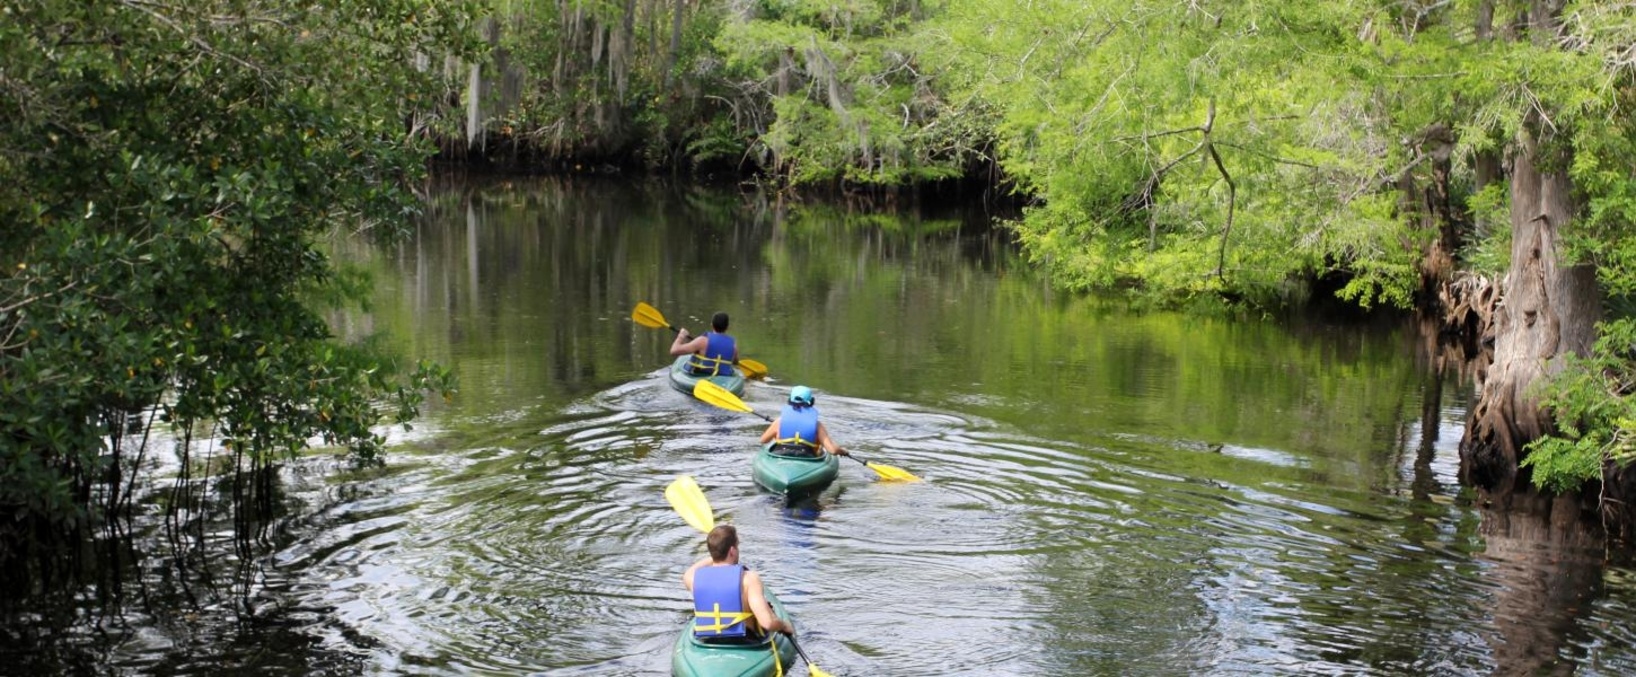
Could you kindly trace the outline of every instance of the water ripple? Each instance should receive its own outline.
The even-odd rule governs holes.
[[[1476,605],[1425,605],[1429,598],[1471,599],[1511,594],[1491,573],[1513,565],[1502,551],[1474,561],[1464,513],[1454,506],[1383,501],[1378,495],[1309,484],[1310,463],[1292,451],[1124,434],[1105,435],[1097,446],[1038,439],[978,418],[898,404],[824,395],[821,406],[844,445],[870,460],[908,469],[926,482],[889,484],[854,462],[826,492],[794,503],[759,491],[746,472],[761,420],[712,408],[670,390],[658,374],[586,397],[561,411],[502,416],[515,432],[489,435],[469,449],[423,451],[405,467],[372,483],[372,493],[324,510],[319,538],[290,545],[271,560],[319,622],[316,632],[335,648],[368,656],[380,672],[423,674],[483,673],[646,674],[665,671],[671,641],[687,617],[680,573],[703,552],[701,536],[674,515],[662,490],[677,474],[692,474],[704,488],[718,519],[739,526],[745,562],[759,570],[796,616],[806,650],[834,674],[925,674],[953,672],[1030,675],[1125,672],[1131,656],[1149,656],[1161,673],[1332,674],[1433,670],[1466,672],[1488,660],[1487,640],[1469,637],[1488,612]],[[1625,618],[1636,603],[1636,576],[1623,576],[1591,617]],[[1595,658],[1636,638],[1607,622],[1575,644],[1575,650]],[[779,390],[755,385],[745,398],[761,411],[776,409]]]

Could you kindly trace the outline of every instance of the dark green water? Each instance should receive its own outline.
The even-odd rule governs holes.
[[[1117,304],[1051,293],[985,223],[981,206],[928,205],[886,213],[814,203],[776,203],[699,190],[558,180],[522,180],[439,190],[414,240],[394,251],[347,250],[377,273],[381,289],[373,313],[344,319],[345,333],[385,332],[407,352],[453,366],[464,390],[399,441],[388,472],[332,481],[298,467],[289,471],[294,514],[279,529],[251,587],[263,611],[249,623],[202,632],[150,617],[126,624],[81,660],[129,673],[228,674],[254,667],[290,673],[661,675],[689,606],[678,577],[702,552],[702,538],[670,511],[661,491],[679,473],[697,476],[720,519],[739,525],[743,555],[784,598],[810,656],[834,675],[1351,674],[1631,674],[1635,669],[1636,574],[1542,520],[1484,511],[1455,482],[1465,386],[1427,373],[1413,331],[1395,323],[1247,322],[1125,310]],[[772,383],[750,385],[744,399],[770,415],[791,384],[812,385],[832,433],[860,456],[911,470],[927,482],[887,485],[856,463],[817,499],[790,504],[753,486],[748,461],[760,419],[709,407],[670,389],[662,376],[670,335],[629,321],[638,300],[696,332],[714,310],[731,312],[742,353],[771,367]]]

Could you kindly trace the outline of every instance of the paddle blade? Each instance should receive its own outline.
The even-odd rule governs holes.
[[[632,319],[639,324],[651,328],[672,328],[661,313],[654,307],[644,302],[638,302],[632,313]]]
[[[668,485],[664,492],[667,500],[679,515],[690,525],[702,532],[707,533],[714,528],[713,512],[702,490],[690,475],[680,475]]]
[[[729,410],[747,413],[755,413],[753,409],[732,393],[724,388],[706,379],[701,379],[696,384],[693,391],[695,397],[712,405]]]
[[[832,677],[831,673],[822,670],[817,666],[809,661],[808,663],[809,673],[810,677]]]
[[[768,373],[768,369],[766,365],[756,360],[745,358],[741,358],[737,363],[747,378],[756,379],[763,379],[767,377]]]
[[[848,458],[863,464],[877,473],[882,480],[887,481],[919,482],[920,478],[903,469],[866,460],[859,457],[855,454],[848,454]]]
[[[922,479],[905,470],[895,467],[872,462],[866,462],[867,467],[873,470],[879,475],[882,480],[889,481],[918,482]]]

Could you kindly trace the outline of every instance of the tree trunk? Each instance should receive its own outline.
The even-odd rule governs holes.
[[[1480,150],[1475,152],[1473,164],[1474,175],[1473,179],[1475,192],[1480,192],[1489,185],[1504,180],[1504,170],[1500,153],[1495,150]],[[1473,217],[1473,234],[1475,239],[1480,240],[1486,239],[1491,235],[1492,227],[1486,218],[1479,215]]]
[[[676,0],[673,14],[669,50],[666,61],[666,72],[665,81],[667,86],[671,84],[675,67],[679,56],[684,23],[685,0]]]
[[[1438,233],[1422,254],[1419,266],[1421,280],[1419,306],[1435,311],[1441,289],[1454,278],[1455,256],[1463,244],[1462,224],[1456,216],[1451,199],[1450,181],[1452,173],[1452,155],[1455,144],[1453,131],[1446,125],[1437,122],[1421,130],[1416,136],[1416,150],[1429,164],[1429,175],[1422,177],[1413,172],[1404,172],[1399,180],[1400,208],[1408,218],[1414,221],[1418,229]]]
[[[638,8],[635,0],[626,0],[620,31],[620,35],[617,64],[613,73],[616,90],[620,104],[624,104],[628,86],[628,78],[635,50],[635,21]]]
[[[1527,476],[1519,468],[1524,446],[1547,432],[1551,424],[1548,413],[1541,410],[1530,389],[1543,376],[1560,371],[1565,355],[1587,353],[1595,339],[1595,322],[1600,319],[1600,305],[1593,267],[1564,262],[1560,234],[1576,211],[1571,180],[1559,171],[1570,164],[1566,156],[1543,158],[1540,143],[1527,131],[1521,134],[1510,178],[1512,237],[1511,266],[1504,283],[1504,296],[1496,323],[1493,363],[1486,375],[1461,444],[1461,480],[1504,494]],[[1544,125],[1535,115],[1525,129],[1538,130]]]

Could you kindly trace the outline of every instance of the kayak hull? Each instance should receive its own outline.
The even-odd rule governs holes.
[[[681,629],[673,650],[671,674],[676,677],[761,677],[785,674],[794,666],[796,655],[795,649],[788,638],[778,633],[758,644],[742,645],[705,644],[694,639],[690,624]],[[790,622],[787,611],[772,592],[764,589],[766,597],[778,617]]]
[[[753,478],[757,484],[770,491],[791,495],[805,494],[820,490],[835,480],[839,473],[840,464],[837,456],[827,453],[817,457],[802,457],[786,456],[772,453],[771,443],[762,446],[756,453],[752,463]]]
[[[742,396],[745,384],[745,380],[741,369],[735,369],[733,375],[727,376],[714,376],[704,377],[688,373],[686,367],[692,356],[684,355],[678,357],[673,363],[669,371],[669,381],[672,387],[679,391],[691,395],[698,381],[707,379],[736,396]]]

